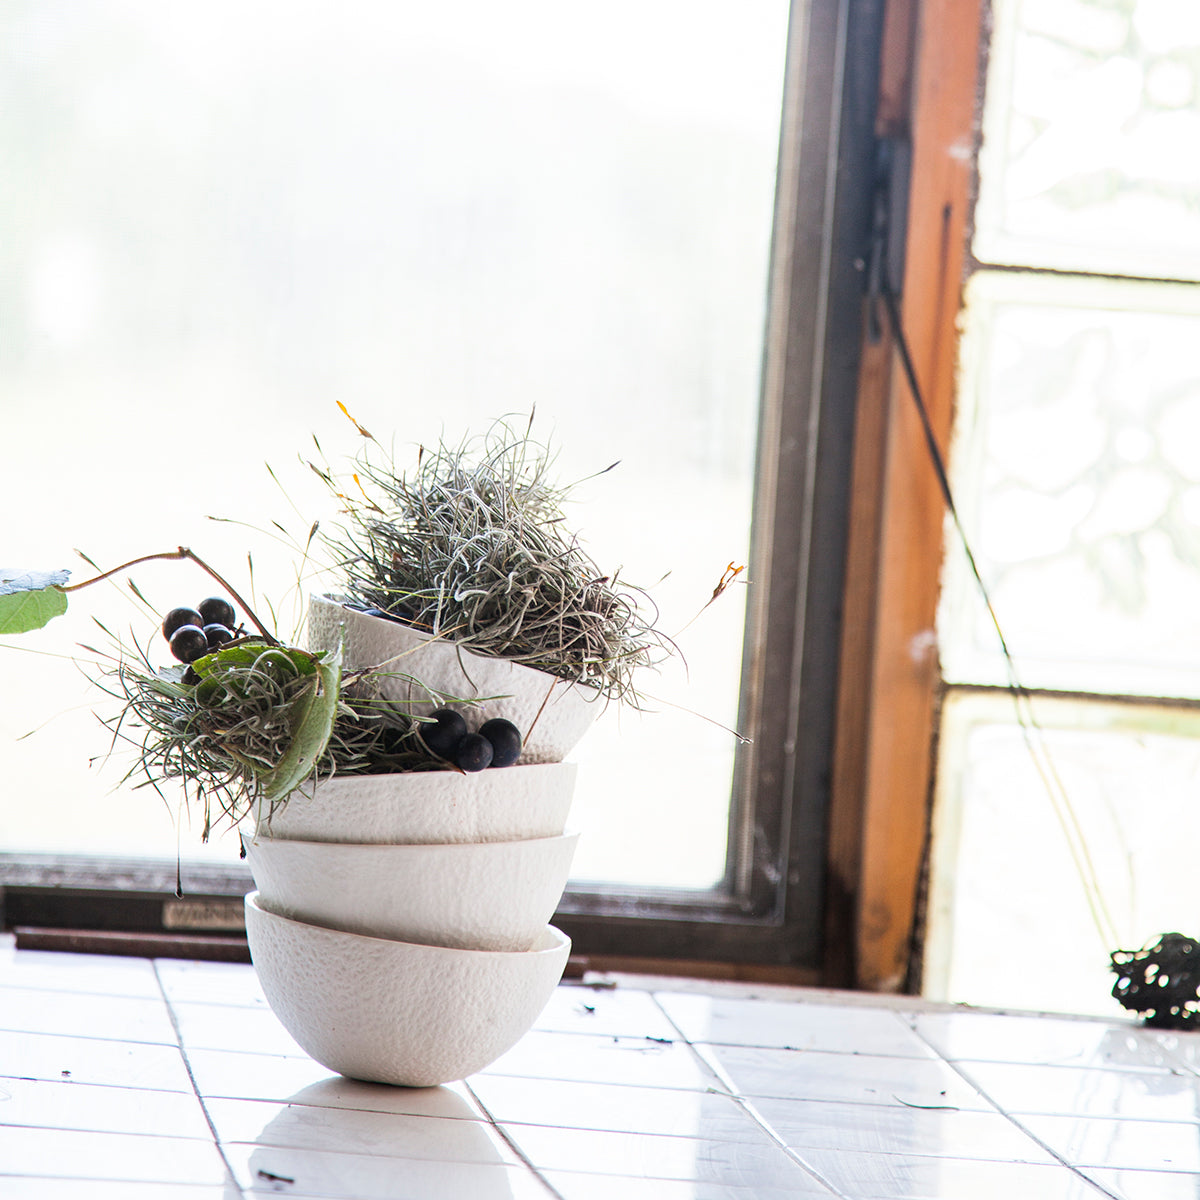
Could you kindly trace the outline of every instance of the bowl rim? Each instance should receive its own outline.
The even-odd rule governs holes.
[[[243,843],[260,841],[269,843],[302,846],[325,846],[340,852],[358,849],[378,851],[390,849],[428,852],[437,848],[448,853],[464,853],[469,848],[490,851],[494,848],[503,848],[533,844],[562,843],[568,841],[577,842],[582,835],[582,830],[567,830],[560,834],[529,838],[521,838],[492,841],[415,843],[403,842],[352,842],[276,837],[256,830],[240,830]]]
[[[549,923],[539,932],[537,942],[550,938],[551,945],[536,945],[525,951],[505,951],[444,947],[334,929],[284,916],[263,907],[258,901],[259,891],[256,889],[247,893],[244,899],[245,908],[270,921],[284,923],[345,940],[355,940],[395,947],[433,957],[459,956],[484,957],[512,960],[534,956],[555,956],[571,949],[572,943],[570,937]]]
[[[590,684],[558,675],[543,668],[533,667],[515,659],[496,654],[486,654],[445,633],[433,633],[397,618],[386,616],[381,617],[353,606],[349,601],[331,593],[309,593],[309,611],[319,604],[351,614],[354,619],[373,623],[380,622],[412,636],[420,644],[438,644],[449,647],[457,653],[487,662],[508,664],[515,672],[543,680],[556,680],[565,688],[578,689],[590,699],[606,700],[603,690]]]
[[[318,793],[343,788],[366,781],[374,781],[377,787],[385,786],[383,781],[415,780],[434,781],[455,781],[455,786],[461,788],[464,780],[487,779],[491,788],[501,778],[515,787],[518,778],[529,780],[529,776],[509,776],[509,773],[533,770],[545,774],[550,769],[565,776],[578,772],[578,763],[567,760],[523,763],[519,762],[509,767],[491,768],[477,772],[466,772],[455,768],[369,773],[341,772],[304,781],[291,795],[298,794],[310,800]]]

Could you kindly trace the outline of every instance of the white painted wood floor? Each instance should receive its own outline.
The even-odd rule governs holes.
[[[1200,1197],[1200,1035],[1155,1035],[1115,1012],[1112,1020],[999,1013],[848,994],[623,976],[596,986],[562,984],[531,1033],[485,1072],[446,1087],[411,1091],[344,1080],[307,1058],[270,1013],[250,966],[17,951],[0,939],[0,1196],[7,1200],[224,1200],[267,1196],[423,1200],[801,1200],[1014,1200],[1180,1200]]]

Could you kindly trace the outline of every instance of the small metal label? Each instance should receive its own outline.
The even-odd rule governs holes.
[[[239,899],[201,901],[185,900],[169,900],[164,902],[162,921],[165,929],[182,930],[210,930],[241,931],[245,930],[244,901]]]

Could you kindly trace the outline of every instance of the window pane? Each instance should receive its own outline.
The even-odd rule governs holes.
[[[1173,278],[1200,278],[1200,180],[1195,169],[1195,148],[1200,145],[1200,8],[1171,0],[997,0],[992,5],[995,23],[989,59],[974,252],[982,262]]]
[[[739,4],[641,0],[597,11],[530,0],[514,5],[212,3],[186,9],[142,0],[94,0],[77,6],[11,6],[0,19],[0,65],[9,86],[0,129],[8,186],[2,190],[0,393],[6,398],[3,566],[64,567],[78,545],[106,567],[145,551],[189,544],[242,585],[251,549],[259,588],[293,619],[293,555],[264,536],[202,520],[206,513],[302,530],[329,510],[298,462],[316,434],[334,461],[355,449],[354,433],[333,408],[340,399],[405,461],[416,442],[458,438],[502,414],[537,412],[536,429],[560,446],[559,478],[587,478],[620,458],[619,470],[583,484],[570,515],[599,564],[654,588],[668,633],[683,627],[709,596],[727,561],[745,562],[787,12],[784,0]],[[705,887],[722,874],[733,739],[705,720],[663,706],[650,721],[608,712],[583,744],[574,822],[587,830],[575,866],[580,877]],[[86,709],[59,718],[26,742],[14,738],[86,697],[70,664],[8,650],[0,724],[6,779],[0,826],[4,848],[174,855],[177,841],[164,805],[151,791],[110,793],[121,772],[87,767],[106,742]],[[644,682],[648,693],[729,726],[736,717],[743,593],[734,588],[681,638],[690,666]],[[20,645],[58,651],[100,638],[90,616],[146,639],[154,626],[113,589],[109,598],[79,597],[68,619]],[[157,609],[192,600],[204,579],[172,564],[138,570],[136,580]],[[183,831],[184,856],[200,854],[195,830]],[[269,481],[264,458],[282,475],[287,499]]]
[[[1064,834],[1006,696],[950,694],[945,707],[939,764],[924,995],[988,1005],[1119,1015],[1124,1011],[1111,996],[1110,951],[1137,948],[1170,931],[1197,932],[1194,851],[1200,832],[1196,789],[1200,771],[1200,714],[1156,706],[1038,700],[1037,715],[1050,754],[1079,823],[1121,945],[1109,947],[1097,932]]]
[[[1200,589],[1200,371],[1193,348],[1200,336],[1200,297],[1189,287],[979,273],[968,286],[954,478],[970,537],[1024,683],[1047,688],[1192,696],[1200,668],[1200,631],[1193,602]],[[944,672],[952,682],[1004,682],[998,642],[956,546],[950,541],[941,630]]]

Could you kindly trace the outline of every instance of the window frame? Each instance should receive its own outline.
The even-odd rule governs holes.
[[[900,318],[928,415],[928,432],[897,360],[897,345],[885,320],[878,341],[864,348],[853,471],[852,534],[846,576],[846,631],[843,637],[838,732],[830,832],[827,981],[864,990],[918,992],[941,680],[935,635],[947,511],[926,438],[932,436],[945,453],[952,424],[958,354],[958,319],[967,264],[989,19],[988,0],[894,0],[889,6],[880,94],[879,133],[907,145],[910,166],[906,213],[887,234],[905,262],[903,279],[893,279]]]
[[[827,851],[833,801],[842,627],[862,346],[865,278],[876,178],[877,117],[886,14],[898,7],[911,17],[905,0],[793,0],[790,14],[762,381],[748,608],[739,725],[753,739],[740,748],[735,764],[726,877],[710,892],[595,885],[568,889],[555,919],[580,953],[599,963],[640,960],[758,965],[779,969],[795,982],[819,982],[827,977]],[[176,864],[69,856],[0,855],[0,892],[5,928],[22,925],[161,930],[176,887]],[[246,868],[184,868],[183,891],[194,900],[240,897],[251,885]]]

